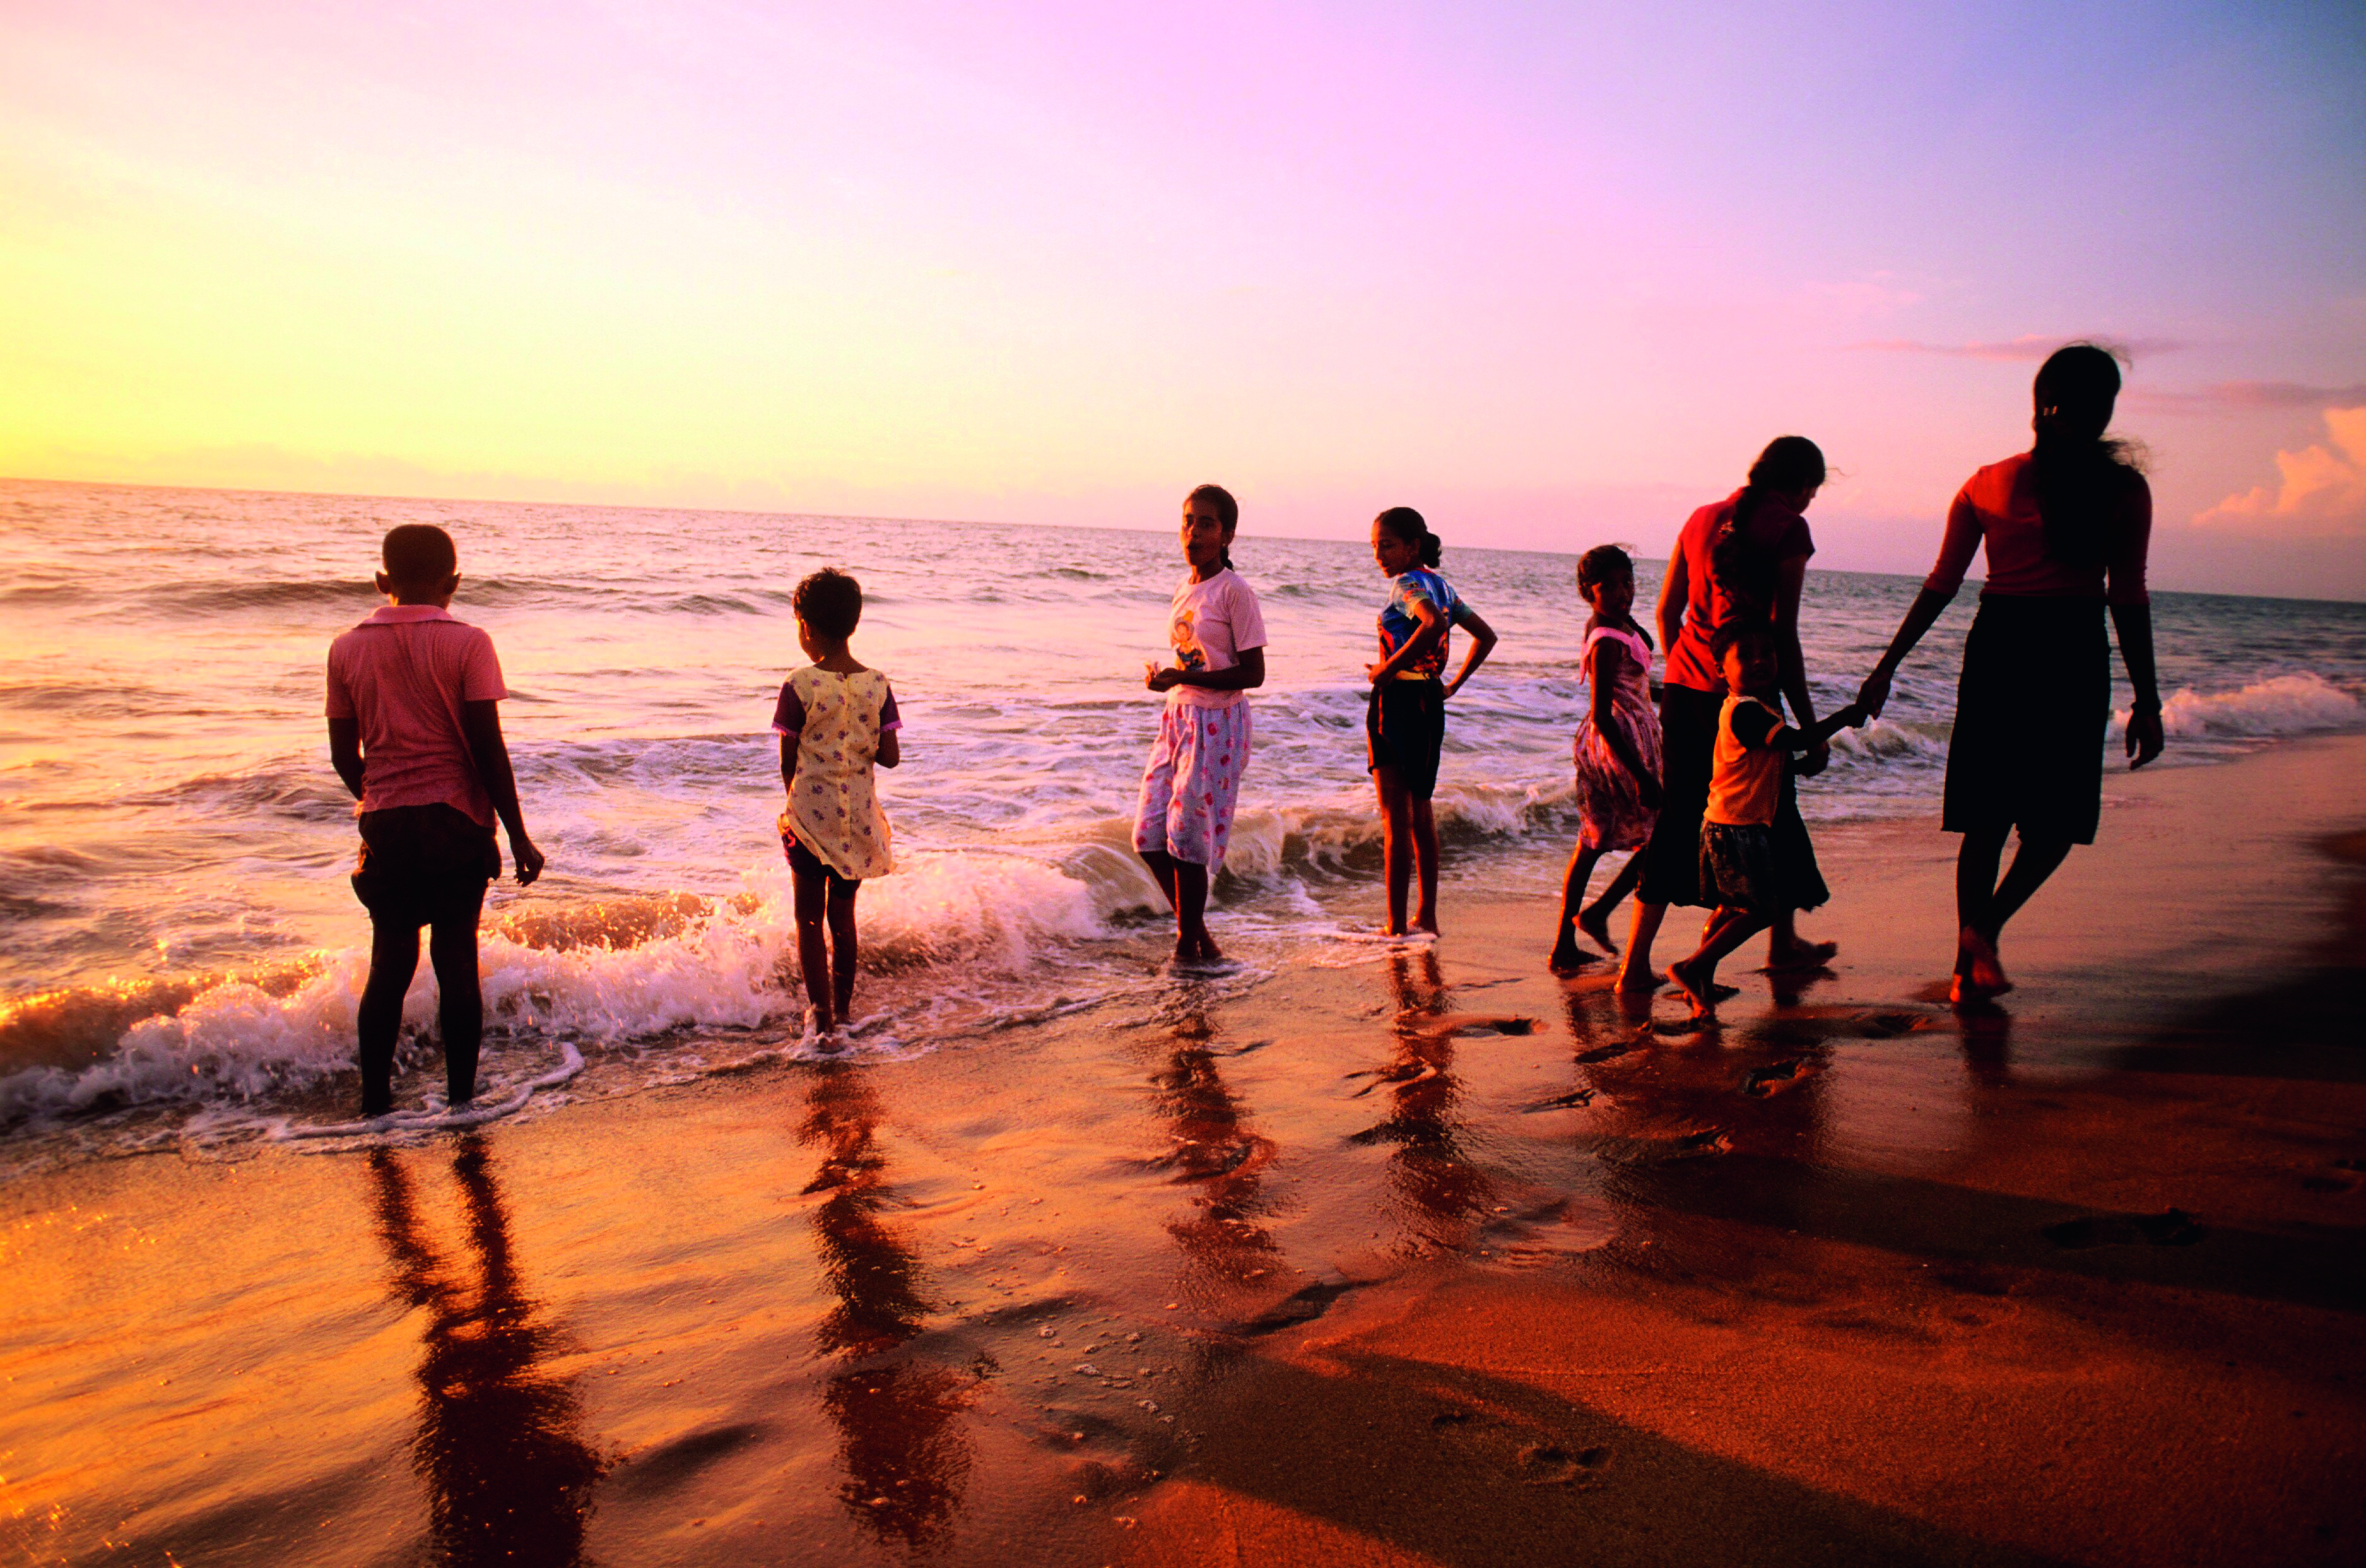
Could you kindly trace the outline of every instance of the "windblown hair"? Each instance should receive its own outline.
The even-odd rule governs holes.
[[[1439,565],[1442,558],[1442,542],[1428,527],[1421,513],[1409,507],[1393,507],[1380,513],[1374,521],[1393,537],[1415,547],[1418,559],[1423,566],[1434,568]]]
[[[408,523],[392,528],[383,537],[381,554],[386,577],[398,587],[423,589],[434,588],[456,571],[456,550],[451,536],[438,525]]]
[[[2056,350],[2041,367],[2034,379],[2031,476],[2048,554],[2068,564],[2083,566],[2101,560],[2111,547],[2116,502],[2128,492],[2131,479],[2143,471],[2133,444],[2106,436],[2122,383],[2119,366],[2112,353],[2092,343],[2076,343]]]
[[[1239,508],[1234,497],[1222,487],[1211,483],[1199,485],[1186,496],[1186,506],[1204,502],[1213,508],[1225,534],[1230,535],[1235,532],[1238,523]],[[1221,565],[1228,570],[1234,566],[1227,546],[1221,552]]]
[[[792,603],[794,613],[817,636],[837,640],[849,638],[857,627],[862,609],[862,592],[858,580],[834,568],[824,568],[803,578],[793,591]]]
[[[1752,607],[1763,605],[1770,614],[1775,591],[1774,561],[1770,553],[1752,540],[1748,528],[1761,508],[1773,494],[1820,487],[1829,476],[1824,456],[1815,443],[1800,435],[1783,435],[1771,442],[1750,468],[1744,489],[1737,498],[1730,515],[1710,545],[1711,577],[1734,600]]]

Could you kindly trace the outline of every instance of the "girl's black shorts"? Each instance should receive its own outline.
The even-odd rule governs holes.
[[[1444,686],[1436,679],[1391,680],[1374,687],[1368,710],[1369,772],[1391,766],[1414,799],[1426,801],[1434,795],[1444,731]]]

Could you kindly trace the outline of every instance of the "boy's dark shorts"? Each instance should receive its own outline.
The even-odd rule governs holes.
[[[1731,825],[1703,821],[1700,831],[1699,865],[1700,892],[1708,903],[1769,916],[1792,908],[1775,864],[1772,829],[1766,824]]]
[[[1373,688],[1368,709],[1369,772],[1391,766],[1413,800],[1426,801],[1433,797],[1438,772],[1445,724],[1443,684],[1434,679],[1384,681]]]
[[[862,879],[844,877],[811,852],[790,833],[783,831],[782,835],[783,847],[794,875],[799,879],[826,879],[827,898],[835,901],[853,898]]]
[[[502,863],[491,829],[446,803],[365,811],[357,819],[363,844],[351,880],[357,897],[375,921],[419,926],[456,919],[473,921],[489,881],[500,875]]]

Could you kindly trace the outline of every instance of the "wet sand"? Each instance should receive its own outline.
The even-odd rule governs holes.
[[[1431,950],[1341,945],[1265,982],[1176,980],[1147,1003],[1082,1013],[906,1063],[775,1064],[375,1153],[261,1148],[93,1163],[12,1179],[0,1231],[0,1546],[30,1561],[137,1562],[1232,1563],[2356,1562],[2361,1551],[2360,1315],[2366,1305],[2366,1033],[2352,1021],[2366,918],[2365,737],[2283,745],[2240,763],[2116,780],[2102,829],[2008,935],[2017,993],[1962,1018],[1935,1001],[1950,951],[1951,842],[1921,822],[1822,832],[1835,903],[1806,923],[1844,945],[1833,973],[1785,984],[1743,967],[1716,1031],[1544,973],[1550,872],[1450,886],[1448,937]]]

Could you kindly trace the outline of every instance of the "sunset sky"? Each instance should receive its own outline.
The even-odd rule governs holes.
[[[1728,491],[1767,437],[1808,433],[1844,474],[1816,509],[1821,566],[1921,570],[1955,485],[2025,443],[2028,376],[2054,344],[2092,334],[2134,355],[2120,427],[2150,445],[2158,505],[2156,583],[2183,589],[2366,597],[2366,6],[1256,6],[309,5],[0,0],[0,476],[1164,527],[1192,482],[1230,484],[1251,533],[1351,536],[1382,505],[1418,505],[1449,542],[1574,549],[1616,537],[1662,556],[1688,507]]]

